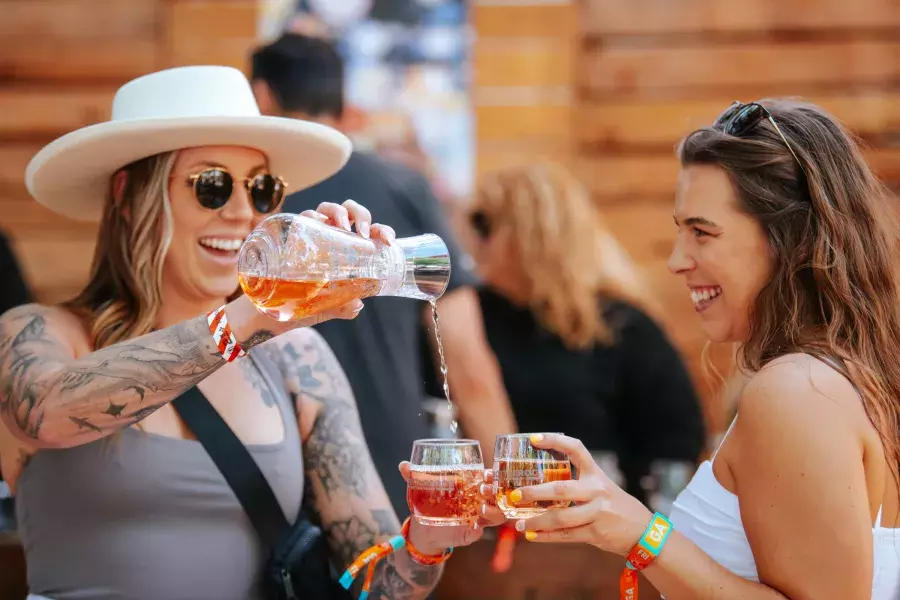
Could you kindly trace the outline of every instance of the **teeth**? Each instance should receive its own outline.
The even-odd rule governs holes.
[[[693,289],[690,293],[692,301],[696,304],[713,299],[723,292],[719,286],[699,289]]]
[[[200,240],[200,244],[207,247],[227,251],[235,251],[239,250],[243,242],[242,239],[205,238],[204,238]]]

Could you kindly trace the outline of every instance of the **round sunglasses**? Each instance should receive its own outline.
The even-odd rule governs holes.
[[[196,198],[203,207],[214,210],[223,207],[230,199],[234,190],[236,178],[223,168],[209,168],[188,176],[188,183],[193,189]],[[287,184],[281,177],[268,174],[259,174],[252,177],[236,179],[245,187],[254,208],[258,213],[265,214],[275,212],[282,202]]]

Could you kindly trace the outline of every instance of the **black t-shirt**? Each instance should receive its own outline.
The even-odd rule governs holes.
[[[639,309],[622,302],[602,302],[605,317],[613,332],[615,343],[581,352],[567,349],[559,338],[539,325],[529,310],[515,306],[487,288],[479,291],[488,340],[500,363],[505,383],[520,431],[557,431],[581,439],[590,451],[610,451],[616,453],[628,492],[644,500],[640,479],[648,473],[651,460],[697,461],[704,446],[704,426],[699,402],[684,364],[657,324]]]
[[[347,374],[356,398],[366,439],[375,464],[396,511],[402,517],[408,513],[405,484],[397,469],[399,461],[410,459],[413,440],[430,437],[428,423],[421,404],[425,396],[423,368],[419,353],[422,336],[422,316],[427,304],[417,300],[389,297],[378,297],[365,300],[365,309],[352,321],[336,320],[320,324],[316,328],[330,345]],[[399,238],[429,233],[438,234],[447,245],[451,259],[451,278],[445,294],[461,286],[472,285],[477,281],[468,266],[471,261],[462,250],[452,234],[441,207],[425,177],[409,168],[367,154],[353,153],[345,167],[334,176],[317,185],[288,196],[283,212],[296,213],[315,208],[323,201],[339,203],[351,198],[371,210],[373,221],[391,226]]]

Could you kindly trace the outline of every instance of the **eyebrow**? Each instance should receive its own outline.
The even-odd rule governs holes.
[[[707,219],[703,217],[696,216],[694,217],[689,217],[684,220],[681,225],[691,226],[698,225],[704,226],[712,228],[719,228],[720,226],[714,222]],[[676,225],[680,225],[678,219],[673,214],[673,219]]]

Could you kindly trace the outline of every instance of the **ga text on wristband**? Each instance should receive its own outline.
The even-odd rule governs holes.
[[[620,577],[620,600],[638,600],[638,581],[637,572],[649,565],[659,554],[666,542],[673,528],[671,521],[659,513],[655,513],[643,536],[629,553],[626,558],[626,565]]]

